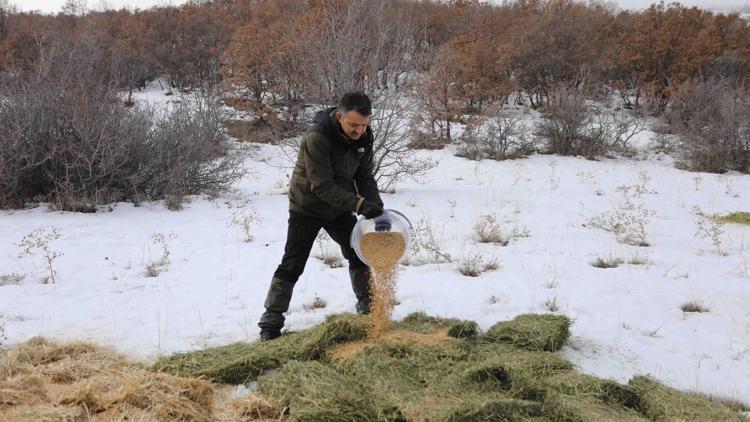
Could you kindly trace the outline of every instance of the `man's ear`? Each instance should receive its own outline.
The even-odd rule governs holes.
[[[343,113],[338,111],[335,114],[335,115],[337,122],[341,123],[341,120]]]

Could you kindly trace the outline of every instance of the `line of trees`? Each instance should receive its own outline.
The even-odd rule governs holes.
[[[414,147],[439,147],[454,138],[456,123],[468,124],[462,152],[466,157],[505,159],[537,150],[593,158],[625,144],[642,125],[630,119],[630,110],[664,118],[666,130],[681,138],[681,155],[692,169],[711,171],[750,170],[750,24],[737,14],[717,14],[676,4],[655,4],[641,12],[622,12],[597,2],[585,4],[569,0],[522,0],[497,6],[469,0],[442,2],[427,0],[197,0],[178,7],[158,7],[146,10],[85,11],[78,0],[69,0],[62,12],[54,16],[19,12],[0,0],[0,99],[5,98],[0,130],[21,155],[28,136],[18,129],[29,127],[18,112],[8,99],[24,104],[26,90],[39,90],[34,78],[51,74],[61,57],[82,58],[78,51],[85,48],[90,69],[71,78],[47,78],[45,96],[64,99],[55,83],[99,81],[103,92],[98,101],[104,111],[85,133],[104,133],[93,127],[115,113],[139,128],[160,126],[160,122],[132,120],[131,115],[110,104],[121,92],[141,88],[155,79],[171,90],[221,87],[230,95],[239,96],[245,106],[268,125],[296,122],[306,104],[327,104],[352,89],[369,92],[374,99],[376,139],[376,172],[385,188],[400,178],[417,175],[431,165],[409,151]],[[214,190],[237,176],[237,161],[215,170],[202,157],[222,157],[218,115],[211,110],[205,146],[212,154],[186,154],[195,167],[174,169],[167,161],[158,172],[199,175],[189,186],[140,185],[134,172],[124,175],[121,184],[111,186],[108,167],[93,177],[93,169],[102,163],[102,152],[120,150],[94,148],[89,155],[81,128],[59,130],[85,152],[58,156],[78,155],[87,159],[75,164],[48,162],[49,154],[20,161],[5,148],[0,154],[9,183],[0,186],[0,202],[19,204],[29,197],[56,194],[58,202],[88,202],[91,197],[107,196],[119,200],[143,196],[155,198]],[[513,104],[541,110],[545,120],[534,128],[525,127],[503,111]],[[589,104],[617,97],[617,110],[602,110]],[[96,146],[104,139],[113,146],[125,130],[93,138]],[[87,105],[86,90],[73,90],[75,104]],[[22,186],[31,168],[45,179]],[[144,145],[153,145],[158,135],[132,138]],[[72,180],[69,169],[80,166],[85,175]],[[75,124],[75,116],[61,115],[54,120]],[[28,110],[35,110],[40,101],[28,101]],[[202,115],[191,115],[182,120],[196,122]],[[123,155],[129,166],[138,157]],[[40,135],[54,147],[54,137]],[[45,116],[65,112],[52,108]],[[166,130],[165,139],[178,132]],[[53,181],[49,175],[64,174]]]
[[[405,71],[427,72],[433,85],[449,82],[450,89],[444,89],[431,101],[442,106],[441,116],[481,109],[493,102],[506,100],[511,93],[521,93],[533,108],[548,103],[550,92],[560,84],[578,80],[583,69],[588,77],[622,93],[626,107],[639,107],[644,101],[658,112],[663,111],[678,84],[694,78],[724,77],[746,81],[750,70],[750,25],[737,14],[718,14],[677,4],[655,4],[642,12],[621,12],[599,3],[584,4],[568,0],[523,0],[498,6],[466,0],[446,2],[425,1],[299,0],[219,0],[194,2],[178,7],[159,7],[146,10],[89,12],[84,14],[60,13],[54,16],[17,12],[0,0],[0,70],[28,70],[39,57],[40,48],[58,38],[90,38],[110,49],[111,56],[118,61],[130,87],[136,88],[159,75],[166,76],[172,89],[189,88],[230,80],[245,87],[258,102],[289,103],[326,100],[353,86],[370,90],[400,85]]]

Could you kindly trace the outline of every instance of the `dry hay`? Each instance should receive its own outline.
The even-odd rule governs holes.
[[[136,420],[211,420],[214,397],[214,388],[204,380],[180,378],[165,374],[153,373],[108,350],[88,344],[56,344],[40,338],[36,338],[0,353],[0,420],[9,421],[34,420],[77,420],[81,418],[96,420],[111,420],[129,416],[138,416]]]
[[[316,360],[323,358],[328,350],[340,344],[366,338],[369,322],[367,317],[350,314],[330,315],[324,323],[305,331],[286,334],[270,342],[238,343],[192,352],[180,353],[160,359],[154,364],[154,369],[176,375],[207,378],[213,381],[232,384],[240,384],[257,379],[264,370],[280,367],[288,361],[293,360],[301,361]]]
[[[280,420],[282,416],[282,408],[266,398],[253,394],[249,396],[225,399],[222,403],[217,406],[216,419],[222,421],[273,421]]]
[[[324,420],[328,421],[377,420],[393,408],[380,408],[372,398],[374,393],[366,386],[362,384],[353,376],[340,372],[329,366],[319,362],[298,362],[292,361],[282,367],[277,377],[260,377],[258,389],[259,393],[272,398],[287,409],[289,421],[311,421]]]
[[[545,351],[557,351],[563,346],[569,336],[570,319],[561,315],[549,315],[523,314],[510,321],[499,322],[490,328],[483,337],[486,341],[505,343],[528,350]]]
[[[724,405],[697,394],[685,393],[666,386],[648,376],[636,376],[629,381],[628,385],[638,396],[638,410],[649,419],[656,420],[703,421],[746,421],[750,420],[741,416]]]
[[[638,404],[638,397],[635,392],[626,385],[621,384],[613,380],[599,378],[589,375],[573,372],[566,372],[559,374],[555,374],[544,379],[544,384],[549,392],[570,396],[574,396],[583,399],[585,398],[598,400],[613,406],[618,406],[630,408],[635,408]]]
[[[504,326],[492,335],[450,337],[449,331],[465,332],[472,325],[464,321],[413,314],[393,324],[394,328],[377,340],[366,339],[367,318],[348,315],[329,318],[324,324],[307,331],[283,336],[280,340],[264,343],[264,353],[276,356],[279,371],[258,377],[258,393],[264,397],[245,398],[227,402],[221,407],[227,411],[216,415],[223,420],[240,420],[256,418],[295,420],[474,420],[480,421],[511,420],[742,420],[740,415],[719,403],[669,388],[647,378],[637,377],[627,385],[574,372],[571,362],[543,348],[558,348],[567,336],[568,320],[553,316],[526,316],[511,330]],[[216,354],[224,359],[237,362],[241,357]],[[515,335],[506,337],[505,331],[512,331]],[[519,333],[531,334],[524,339]]]
[[[458,321],[458,322],[451,324],[448,330],[447,335],[451,337],[458,338],[472,338],[476,337],[479,333],[479,329],[477,323],[473,321]]]
[[[490,395],[488,396],[481,396],[468,400],[464,398],[459,399],[453,406],[446,406],[444,410],[439,411],[437,419],[445,422],[482,421],[492,422],[497,421],[514,421],[529,420],[533,417],[538,417],[542,416],[542,406],[536,402],[511,398],[500,395]]]
[[[154,370],[160,371],[180,376],[204,378],[219,382],[234,384],[240,384],[257,378],[264,370],[281,366],[279,355],[275,355],[259,343],[235,343],[229,345],[211,348],[199,351],[180,353],[159,359],[153,366]],[[294,340],[294,336],[286,336],[286,340]]]
[[[614,407],[603,402],[590,398],[559,394],[548,394],[544,401],[544,414],[549,420],[579,422],[600,421],[623,422],[628,422],[647,421],[647,419],[632,409]]]
[[[372,339],[377,339],[388,329],[393,309],[395,305],[395,294],[397,275],[397,264],[405,251],[405,240],[402,234],[397,232],[371,232],[365,234],[360,241],[361,252],[373,271],[371,282],[371,311],[372,325],[369,335]]]

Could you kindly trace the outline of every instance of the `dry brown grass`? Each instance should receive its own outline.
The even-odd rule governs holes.
[[[176,420],[205,421],[221,419],[226,420],[249,420],[250,414],[255,418],[275,415],[272,404],[249,398],[236,399],[226,402],[217,399],[217,386],[205,380],[179,377],[150,371],[109,350],[84,343],[57,344],[38,337],[0,353],[0,421],[90,420],[101,421],[121,420],[154,421]]]
[[[267,399],[256,395],[236,398],[227,400],[217,406],[216,419],[220,421],[273,421],[280,420],[282,412],[279,407]]]

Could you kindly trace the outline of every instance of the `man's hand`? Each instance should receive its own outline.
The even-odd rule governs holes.
[[[373,202],[368,201],[364,201],[360,208],[358,213],[368,219],[371,219],[380,216],[383,212],[383,208],[379,205]]]

